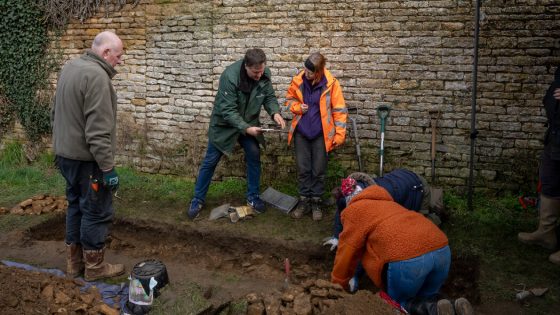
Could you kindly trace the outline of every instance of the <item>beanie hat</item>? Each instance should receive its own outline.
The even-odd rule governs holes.
[[[352,173],[347,177],[355,179],[358,183],[360,183],[363,188],[367,187],[371,185],[375,185],[376,183],[374,179],[372,177],[365,173],[361,172],[356,172]]]
[[[359,193],[365,188],[369,186],[377,184],[373,178],[366,173],[358,172],[351,173],[347,178],[342,180],[341,191],[346,200],[347,205],[353,197]]]

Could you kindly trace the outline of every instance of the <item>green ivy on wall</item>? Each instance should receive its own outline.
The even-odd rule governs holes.
[[[1,102],[0,107],[3,114],[0,118],[0,136],[16,116],[23,126],[30,140],[36,140],[50,131],[50,93],[41,93],[48,85],[48,76],[57,64],[53,55],[48,53],[49,37],[46,24],[43,17],[43,13],[34,0],[0,0],[0,11],[2,15],[0,22],[0,92],[7,101]]]
[[[48,50],[57,43],[57,38],[72,18],[78,18],[81,22],[98,13],[102,7],[107,15],[112,12],[121,10],[128,2],[134,6],[138,5],[141,0],[107,0],[85,1],[37,0],[0,0],[0,11],[2,15],[0,22],[0,139],[9,128],[14,118],[18,118],[25,130],[29,139],[33,141],[50,132],[50,110],[53,92],[50,88],[48,79],[50,74],[58,70],[62,56],[62,51],[58,47]]]

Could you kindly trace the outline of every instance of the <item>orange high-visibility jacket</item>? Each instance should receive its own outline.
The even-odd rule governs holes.
[[[338,146],[344,143],[346,134],[347,111],[339,82],[326,68],[324,74],[327,80],[326,88],[322,92],[320,100],[320,110],[322,125],[323,135],[326,151],[329,152],[334,148],[334,142]],[[288,137],[288,144],[290,144],[293,134],[298,123],[301,118],[303,113],[300,104],[304,104],[303,99],[303,81],[304,71],[302,71],[293,78],[286,95],[286,101],[285,105],[294,115]]]

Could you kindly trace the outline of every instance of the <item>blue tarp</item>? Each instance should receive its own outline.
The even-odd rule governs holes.
[[[108,284],[101,282],[96,281],[92,282],[88,282],[80,277],[79,280],[83,280],[85,284],[81,289],[82,292],[86,292],[90,287],[95,286],[98,290],[103,298],[103,302],[110,306],[114,307],[116,303],[114,300],[115,297],[120,296],[120,308],[123,309],[125,304],[128,299],[128,283],[115,284]],[[15,267],[30,271],[35,271],[52,274],[59,277],[63,277],[66,275],[60,270],[56,269],[52,269],[40,268],[25,264],[4,260],[0,261],[5,265],[11,267]]]

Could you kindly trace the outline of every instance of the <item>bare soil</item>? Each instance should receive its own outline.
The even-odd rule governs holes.
[[[120,314],[118,310],[110,307],[103,302],[100,294],[95,287],[84,288],[85,283],[82,281],[65,278],[38,271],[28,271],[14,267],[8,267],[0,264],[0,313],[4,315],[35,314],[100,314],[115,315]]]
[[[328,287],[334,254],[318,244],[305,242],[258,238],[247,235],[233,235],[212,227],[206,220],[195,225],[185,224],[168,224],[149,221],[118,218],[114,221],[109,238],[106,260],[125,264],[129,272],[136,263],[148,259],[159,259],[166,265],[171,284],[188,282],[195,283],[200,289],[208,306],[200,310],[200,314],[222,314],[227,305],[240,300],[248,301],[243,312],[257,315],[262,305],[269,313],[295,314],[298,308],[300,313],[310,309],[315,314],[395,314],[393,310],[374,293],[376,289],[365,279],[361,282],[358,294],[350,295],[335,287]],[[1,259],[9,259],[40,266],[65,270],[64,215],[58,215],[45,222],[24,231],[16,231],[0,236]],[[4,267],[0,269],[0,278],[5,279],[0,288],[0,296],[20,296],[18,305],[0,300],[0,314],[7,314],[34,314],[50,314],[51,310],[65,309],[69,314],[88,314],[88,310],[77,309],[75,305],[83,300],[77,288],[68,288],[72,293],[65,293],[71,299],[65,304],[46,305],[41,292],[45,287],[62,281],[63,287],[75,282],[56,279],[49,275],[37,280],[37,273],[25,277],[26,272]],[[467,297],[478,310],[478,314],[512,314],[511,309],[520,310],[513,305],[503,308],[509,313],[502,313],[498,310],[485,311],[486,306],[478,306],[481,300],[477,285],[479,273],[479,263],[477,257],[456,256],[453,261],[450,275],[442,291],[443,295],[450,298]],[[161,297],[165,301],[182,298],[175,292],[166,293],[165,288]],[[291,271],[287,287],[284,263],[286,258],[290,260]],[[34,286],[35,297],[21,298],[28,295],[25,289]],[[19,280],[9,277],[15,274]]]

